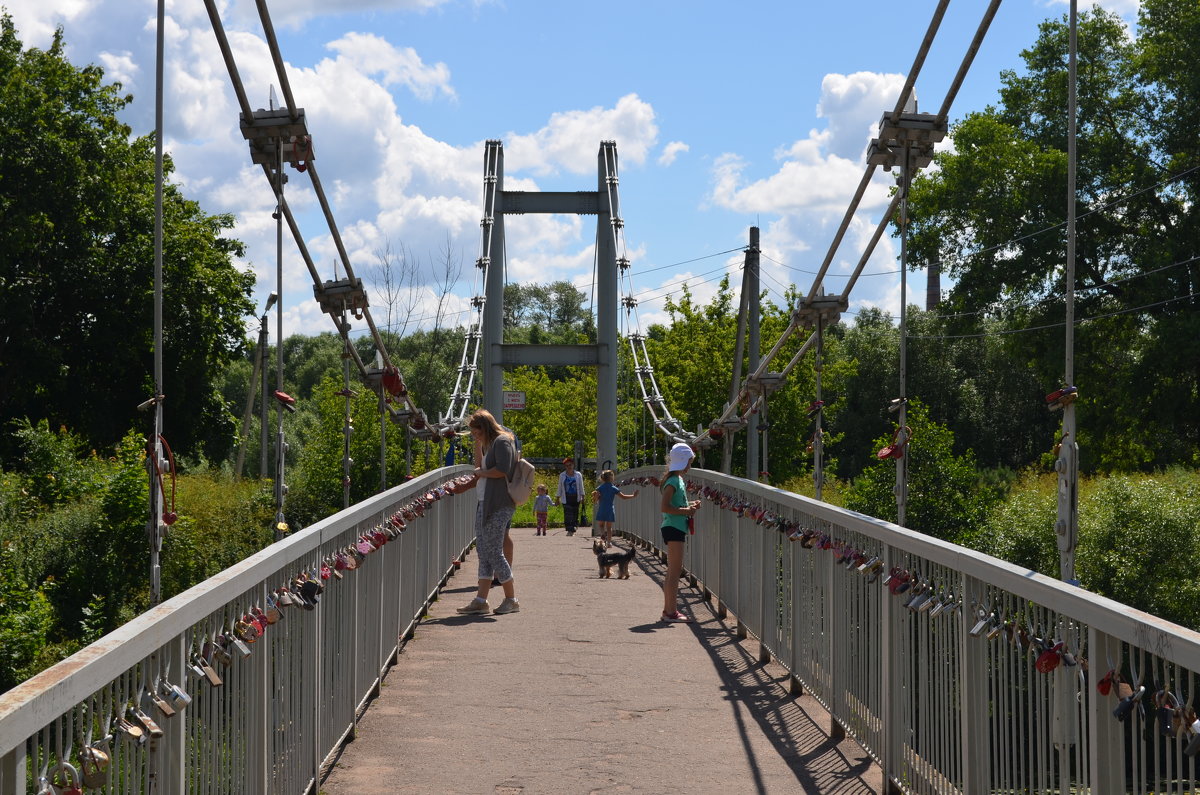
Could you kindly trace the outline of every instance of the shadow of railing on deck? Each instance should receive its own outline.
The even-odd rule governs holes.
[[[738,639],[736,621],[718,617],[700,591],[689,586],[686,571],[680,587],[680,601],[697,621],[684,625],[650,624],[631,627],[632,632],[652,632],[657,628],[690,629],[710,658],[721,681],[739,730],[750,768],[754,774],[757,791],[766,791],[749,740],[745,718],[753,720],[794,774],[803,791],[838,795],[877,792],[867,777],[875,761],[852,741],[840,741],[830,736],[827,715],[816,701],[798,699],[790,693],[791,677],[781,666],[762,661]],[[666,565],[654,554],[640,554],[635,561],[660,588],[665,578]],[[874,778],[879,781],[883,775],[877,769]]]

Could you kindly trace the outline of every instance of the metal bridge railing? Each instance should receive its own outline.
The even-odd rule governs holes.
[[[835,731],[850,734],[882,767],[893,787],[908,793],[1194,793],[1200,780],[1194,756],[1200,748],[1200,725],[1192,709],[1200,699],[1200,634],[1094,594],[991,557],[878,520],[756,483],[696,469],[687,475],[690,491],[703,502],[685,549],[685,575],[763,645],[834,718]],[[648,477],[662,478],[662,467],[623,471],[617,482],[644,484],[640,498],[624,504],[620,529],[653,547],[661,547],[659,495]]]
[[[80,787],[112,793],[202,793],[206,795],[316,792],[322,766],[355,730],[357,716],[396,657],[400,645],[449,574],[451,562],[472,543],[477,500],[472,492],[456,497],[434,493],[437,488],[470,467],[439,469],[356,505],[275,544],[168,601],[0,697],[0,793],[69,793]],[[365,545],[356,557],[347,551],[372,533],[399,534],[371,552]],[[314,605],[301,605],[317,588],[294,583],[307,575],[325,586]],[[278,589],[291,587],[292,606],[275,604]]]

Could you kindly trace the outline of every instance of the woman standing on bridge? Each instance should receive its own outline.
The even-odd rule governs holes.
[[[684,544],[690,532],[690,523],[700,504],[699,500],[689,501],[683,476],[689,469],[695,454],[689,445],[677,442],[670,450],[668,456],[668,472],[661,486],[662,535],[667,551],[667,570],[663,584],[664,605],[661,620],[670,622],[691,620],[678,609],[677,592],[683,564]]]
[[[516,509],[506,487],[517,459],[513,436],[501,427],[492,414],[484,409],[471,415],[469,426],[474,440],[483,452],[483,459],[474,473],[482,490],[481,503],[477,511],[475,529],[477,550],[479,558],[477,595],[467,606],[458,609],[458,613],[468,615],[485,615],[492,611],[487,600],[494,577],[501,585],[506,599],[493,611],[497,614],[517,612],[520,607],[515,596],[512,569],[504,554],[505,531]]]

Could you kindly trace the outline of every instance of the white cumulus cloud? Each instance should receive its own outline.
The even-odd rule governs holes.
[[[595,173],[599,141],[612,139],[619,142],[619,158],[639,164],[644,163],[650,150],[657,141],[658,130],[653,107],[634,93],[620,98],[612,108],[596,107],[586,110],[573,110],[554,113],[546,125],[534,132],[526,134],[510,133],[505,137],[506,163],[539,175],[555,174],[562,170],[576,174]]]
[[[127,50],[120,52],[102,52],[99,57],[100,63],[104,70],[106,78],[111,81],[120,82],[123,86],[128,87],[133,85],[137,76],[141,70],[134,60],[132,53]]]
[[[687,152],[691,149],[688,144],[678,141],[672,141],[665,146],[657,161],[659,165],[666,166],[673,164],[679,154]]]
[[[371,34],[351,33],[328,44],[327,47],[352,64],[361,73],[367,75],[381,75],[383,86],[403,85],[420,99],[431,100],[438,93],[451,97],[456,96],[450,81],[450,69],[442,62],[428,67],[412,47],[397,47],[381,37]]]
[[[823,79],[817,114],[828,123],[776,152],[776,166],[771,172],[752,177],[753,164],[740,155],[728,153],[714,160],[709,203],[750,216],[774,216],[762,234],[776,253],[762,265],[778,287],[794,283],[807,294],[866,169],[863,153],[883,112],[894,106],[904,80],[898,75],[863,73],[848,75],[829,74]],[[893,176],[877,170],[849,224],[841,245],[836,250],[822,285],[826,293],[841,292],[861,258],[888,202]],[[861,300],[892,303],[896,275],[862,276],[852,293]],[[884,234],[864,269],[864,274],[894,270],[894,251],[892,239]]]

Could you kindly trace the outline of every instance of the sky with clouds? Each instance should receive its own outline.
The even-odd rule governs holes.
[[[297,104],[305,109],[320,175],[356,273],[369,284],[381,250],[404,250],[421,266],[420,308],[432,302],[448,248],[462,273],[449,298],[452,312],[469,305],[479,252],[484,141],[503,140],[506,190],[595,190],[599,141],[617,141],[625,235],[641,326],[666,320],[663,301],[686,281],[699,301],[710,298],[722,273],[738,278],[749,226],[761,227],[763,286],[778,304],[787,284],[807,292],[865,167],[863,152],[883,112],[892,108],[937,3],[928,0],[899,5],[881,0],[835,3],[758,0],[735,4],[713,0],[616,0],[594,5],[557,0],[269,0],[270,11]],[[238,129],[239,108],[202,1],[166,0],[165,140],[186,193],[210,212],[233,213],[258,283],[256,301],[275,289],[276,251],[272,193]],[[136,98],[125,119],[139,135],[153,131],[155,0],[2,0],[26,46],[45,46],[60,26],[73,62],[98,64]],[[530,215],[506,217],[507,278],[521,283],[568,279],[591,295],[594,217]],[[999,70],[1019,67],[1019,52],[1035,40],[1040,21],[1067,13],[1062,0],[1006,0],[953,107],[952,120],[995,101]],[[264,108],[277,81],[254,0],[223,0],[218,4],[251,104]],[[922,110],[936,110],[979,22],[984,2],[952,3],[916,86]],[[826,292],[840,292],[887,203],[891,175],[878,173],[826,278]],[[286,193],[323,279],[334,279],[335,247],[306,176],[292,171]],[[290,241],[284,252],[285,332],[333,330],[312,297],[311,277]],[[850,297],[852,309],[875,305],[896,312],[899,296],[896,242],[885,238]],[[1102,4],[1132,20],[1137,0],[1107,0]],[[918,274],[910,286],[923,296],[924,282]]]

